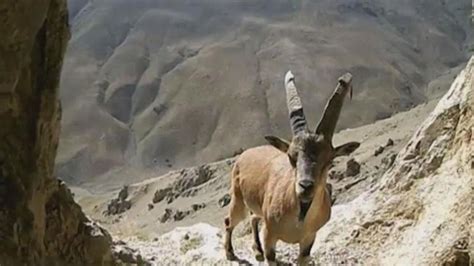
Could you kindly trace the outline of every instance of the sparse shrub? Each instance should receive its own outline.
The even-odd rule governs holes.
[[[154,204],[158,203],[164,199],[165,199],[168,194],[171,193],[171,188],[167,187],[167,188],[157,190],[155,193],[153,198],[152,201]]]
[[[165,212],[160,219],[160,222],[163,223],[167,222],[170,218],[173,212],[173,210],[169,208],[167,208],[166,207]]]
[[[382,152],[383,154],[384,148],[383,146],[379,146],[374,152],[374,155],[377,156],[381,154]]]
[[[127,200],[128,196],[128,186],[124,186],[120,191],[117,197],[117,198],[111,200],[107,206],[107,210],[104,211],[104,215],[114,215],[122,213],[126,211],[131,208],[131,202]]]
[[[192,238],[188,236],[190,235],[185,235],[182,240],[181,242],[180,251],[184,254],[191,250],[195,249],[201,246],[203,240],[201,236],[194,237]]]

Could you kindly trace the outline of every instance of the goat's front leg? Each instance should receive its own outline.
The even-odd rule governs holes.
[[[310,254],[315,238],[315,234],[311,234],[307,236],[299,243],[299,248],[300,250],[298,260],[298,265],[309,265],[311,258]]]
[[[277,240],[272,234],[267,224],[265,222],[263,229],[263,243],[264,255],[268,265],[272,266],[276,266],[276,257],[275,248]]]

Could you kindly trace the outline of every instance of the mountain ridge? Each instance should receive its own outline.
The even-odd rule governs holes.
[[[164,173],[170,170],[213,161],[230,156],[238,150],[263,143],[263,134],[288,135],[287,116],[281,87],[283,73],[290,68],[295,73],[309,121],[313,124],[318,120],[325,101],[335,84],[337,76],[347,71],[353,72],[355,87],[353,101],[347,101],[338,129],[363,125],[410,108],[429,99],[426,89],[433,78],[464,62],[468,25],[464,20],[464,2],[387,1],[383,0],[338,2],[334,1],[307,2],[275,1],[270,2],[232,1],[209,1],[193,4],[183,1],[135,1],[132,5],[127,1],[70,1],[72,37],[66,56],[61,83],[61,90],[64,112],[63,128],[58,163],[58,175],[71,184],[102,184],[113,178],[118,185],[136,181],[149,174]],[[447,88],[442,81],[434,87],[441,95]]]

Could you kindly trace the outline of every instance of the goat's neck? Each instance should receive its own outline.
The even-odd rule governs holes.
[[[327,177],[324,177],[317,183],[314,194],[312,202],[312,204],[323,204],[326,193]]]
[[[304,216],[304,220],[314,220],[314,210],[320,210],[325,203],[326,191],[326,177],[324,179],[317,183],[312,200]],[[296,210],[302,211],[302,207],[300,199],[297,195],[295,187],[296,179],[292,183],[292,187],[291,196],[295,211]],[[297,214],[299,219],[301,219],[299,211]]]
[[[325,196],[326,190],[326,182],[324,181],[316,186],[315,191],[313,198],[313,204],[317,204],[322,202],[322,198],[326,197]]]
[[[295,210],[299,209],[300,200],[296,192],[296,181],[297,177],[296,168],[292,168],[288,174],[292,176],[290,184],[287,188],[286,195],[288,202],[291,202],[292,206]],[[327,169],[323,174],[322,178],[316,182],[316,186],[311,205],[321,205],[323,204],[326,191],[327,177]]]

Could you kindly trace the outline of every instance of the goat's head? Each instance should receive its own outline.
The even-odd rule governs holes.
[[[295,79],[292,73],[288,71],[285,77],[285,85],[290,122],[293,135],[291,142],[285,140],[274,136],[266,136],[265,138],[270,144],[288,155],[291,164],[295,170],[296,175],[295,189],[298,196],[302,201],[310,201],[313,197],[315,188],[319,185],[324,183],[327,171],[334,158],[339,156],[348,155],[354,151],[359,147],[360,143],[356,142],[350,142],[334,148],[332,144],[332,139],[337,121],[343,104],[344,98],[348,91],[352,89],[351,85],[352,75],[347,73],[339,78],[337,87],[326,105],[323,115],[316,129],[313,131],[308,130],[300,98],[299,98],[295,84]]]

